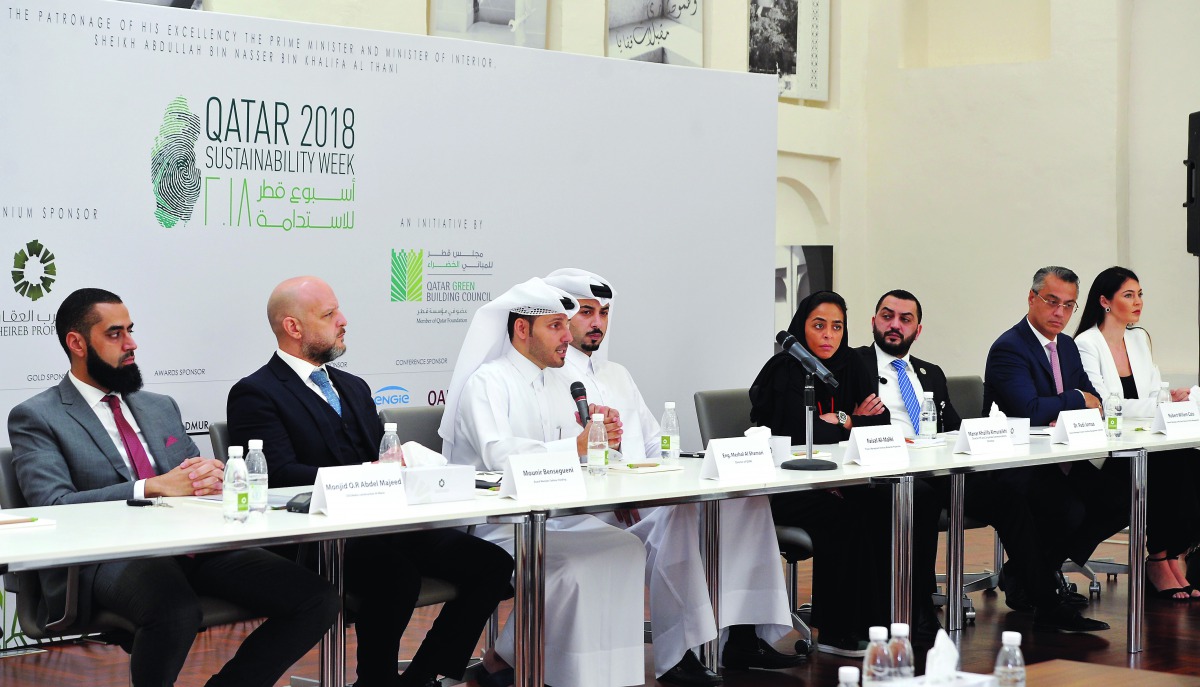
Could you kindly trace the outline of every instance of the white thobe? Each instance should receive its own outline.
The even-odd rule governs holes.
[[[645,552],[639,539],[590,515],[552,518],[547,522],[545,613],[545,682],[556,686],[613,687],[644,684],[644,649],[642,641],[644,598],[639,571],[645,568]],[[575,440],[581,429],[575,420],[569,389],[558,376],[548,375],[507,344],[504,355],[481,366],[464,385],[456,421],[452,461],[485,470],[503,471],[511,454],[577,449]],[[478,526],[476,534],[513,552],[513,528],[507,525]],[[511,622],[506,625],[494,649],[512,665],[514,661],[514,629]]]
[[[656,676],[660,676],[681,660],[686,651],[718,636],[700,551],[701,510],[698,503],[641,510],[642,520],[627,529],[643,541],[647,552],[646,582],[649,592]],[[792,629],[774,522],[766,496],[720,501],[720,592],[722,629],[741,624],[756,625],[758,636],[773,643]],[[631,462],[660,459],[660,427],[626,368],[614,362],[595,360],[570,346],[565,367],[555,371],[568,384],[581,380],[587,389],[589,402],[616,408],[622,420],[622,455]],[[606,514],[605,521],[622,526],[614,516]]]

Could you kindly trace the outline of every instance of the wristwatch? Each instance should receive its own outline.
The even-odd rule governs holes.
[[[845,428],[850,420],[850,416],[842,411],[837,411],[836,415],[839,425]]]

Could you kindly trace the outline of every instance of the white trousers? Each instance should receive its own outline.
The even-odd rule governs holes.
[[[644,542],[647,555],[645,578],[648,589],[653,636],[655,675],[660,676],[680,661],[685,652],[718,636],[700,551],[702,512],[700,503],[639,510],[643,520],[626,529]],[[792,629],[777,540],[769,504],[765,496],[720,501],[720,589],[722,630],[732,625],[756,625],[757,635],[769,642],[775,641]],[[611,524],[622,526],[613,514],[599,516]]]
[[[636,536],[605,524],[593,516],[571,516],[547,521],[544,644],[545,682],[556,687],[623,687],[645,684],[643,639],[644,597],[641,571],[645,569],[645,548]],[[513,527],[508,525],[479,526],[475,534],[504,548],[512,555],[514,549]],[[511,619],[505,625],[494,649],[510,666],[515,661],[514,628]]]

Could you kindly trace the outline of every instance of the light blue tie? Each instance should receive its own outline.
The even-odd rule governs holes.
[[[901,395],[915,432],[919,435],[920,405],[906,371],[907,363],[901,359],[894,359],[891,364],[896,371]]]
[[[328,374],[324,369],[318,368],[311,373],[310,378],[318,387],[334,411],[340,416],[342,415],[342,409],[340,399],[334,390],[329,378]],[[911,387],[909,392],[911,395]]]

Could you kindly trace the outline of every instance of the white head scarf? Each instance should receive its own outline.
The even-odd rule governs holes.
[[[446,396],[446,405],[438,434],[443,438],[443,456],[452,456],[457,411],[463,388],[468,380],[481,365],[502,356],[508,343],[507,324],[510,313],[535,316],[551,314],[565,314],[569,319],[578,311],[578,303],[565,292],[548,285],[541,279],[535,277],[513,287],[477,310],[473,317],[458,357]]]
[[[597,300],[601,307],[609,306],[616,295],[609,282],[598,274],[575,268],[563,268],[552,272],[544,278],[545,283],[562,290],[577,300],[582,299]],[[608,360],[609,341],[612,328],[612,320],[610,315],[609,325],[602,344],[598,350],[593,352],[590,357],[594,365]]]

